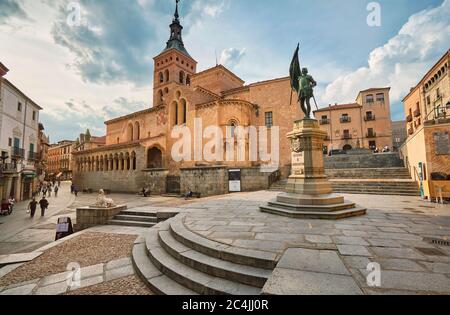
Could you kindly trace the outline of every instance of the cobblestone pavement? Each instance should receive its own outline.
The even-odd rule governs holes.
[[[154,295],[141,280],[136,276],[129,276],[120,279],[102,283],[97,285],[92,286],[68,292],[66,295]]]
[[[337,251],[359,286],[367,294],[389,293],[450,294],[450,246],[432,244],[428,239],[433,237],[446,242],[450,237],[450,205],[432,204],[413,197],[390,196],[344,195],[348,199],[368,208],[368,215],[336,221],[324,220],[310,220],[292,219],[260,212],[259,206],[276,197],[277,193],[264,191],[229,195],[202,203],[201,207],[206,210],[188,213],[185,219],[185,225],[192,231],[211,240],[242,248],[260,250],[276,253],[280,258],[287,248],[307,248]],[[366,269],[370,262],[380,263],[382,272],[382,286],[378,288],[368,287],[366,277],[368,273]]]

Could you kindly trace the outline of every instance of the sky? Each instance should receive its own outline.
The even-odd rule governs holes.
[[[320,108],[329,104],[353,102],[359,91],[372,87],[391,87],[392,120],[401,120],[404,116],[401,100],[426,72],[450,47],[450,0],[344,0],[180,0],[180,11],[185,47],[198,62],[198,71],[214,66],[218,60],[248,83],[287,76],[292,55],[299,41],[301,65],[306,66],[319,84],[315,93]],[[175,0],[0,0],[0,61],[11,70],[6,77],[43,108],[41,119],[52,142],[75,138],[89,127],[92,134],[100,136],[106,133],[104,121],[152,106],[153,58],[163,50],[169,37],[169,25],[173,16]],[[73,8],[80,8],[79,15],[74,14]]]

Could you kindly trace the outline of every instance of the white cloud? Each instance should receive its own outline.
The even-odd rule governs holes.
[[[450,0],[445,0],[440,6],[422,11],[416,14],[412,15],[396,36],[392,38],[383,46],[372,51],[368,60],[368,67],[362,67],[353,72],[339,76],[335,81],[328,85],[321,100],[326,104],[340,102],[346,102],[354,99],[358,91],[372,87],[382,87],[391,86],[391,102],[399,102],[408,92],[411,86],[415,86],[425,73],[450,47]]]
[[[222,64],[230,68],[233,68],[238,65],[242,58],[245,56],[246,50],[245,48],[240,49],[234,48],[229,48],[222,51],[220,57],[220,64]]]

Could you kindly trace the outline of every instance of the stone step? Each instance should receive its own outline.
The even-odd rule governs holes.
[[[262,251],[234,247],[207,239],[188,230],[184,225],[180,217],[176,217],[173,221],[170,222],[170,230],[173,236],[177,241],[190,248],[196,251],[209,256],[226,261],[238,264],[250,266],[265,269],[272,270],[276,267],[277,261],[276,254]]]
[[[356,216],[363,215],[366,213],[366,209],[358,207],[350,209],[332,212],[317,212],[307,211],[309,212],[304,211],[300,212],[301,211],[296,211],[288,210],[280,208],[268,206],[263,206],[259,208],[263,212],[284,216],[292,218],[307,219],[322,219],[337,220],[351,217]]]
[[[376,191],[378,192],[370,191],[335,191],[335,193],[350,194],[354,194],[379,195],[398,196],[412,196],[416,197],[420,196],[420,193],[402,192],[382,192]]]
[[[154,226],[155,224],[156,223],[137,221],[127,221],[117,220],[113,219],[108,222],[109,225],[125,226],[132,227],[139,227],[150,228]]]
[[[156,212],[143,212],[130,210],[120,211],[119,215],[132,215],[137,216],[152,217],[156,218],[157,215]]]
[[[209,275],[252,286],[262,288],[271,274],[273,271],[237,264],[208,256],[193,250],[177,241],[172,235],[170,231],[159,231],[159,241],[163,249],[176,259],[184,264]]]
[[[157,223],[157,218],[155,217],[145,216],[135,215],[131,215],[119,214],[114,217],[113,220],[126,221],[148,222],[153,223]]]
[[[197,295],[197,293],[183,286],[172,280],[157,269],[149,259],[145,242],[140,244],[137,244],[133,247],[132,260],[135,271],[141,279],[150,289],[153,293],[161,295],[177,295],[186,296]]]
[[[261,291],[261,288],[259,288],[235,282],[225,279],[209,275],[186,265],[173,257],[161,247],[153,245],[149,248],[147,247],[149,257],[154,266],[156,266],[162,273],[178,283],[202,295],[259,295]],[[153,236],[149,234],[147,237],[155,237],[152,241],[146,244],[158,242],[158,236],[157,234]]]
[[[305,212],[303,211],[324,212],[328,212],[339,211],[354,208],[356,203],[349,202],[345,202],[341,204],[327,205],[297,205],[279,202],[277,201],[272,201],[267,204],[271,207],[285,209],[287,210]]]

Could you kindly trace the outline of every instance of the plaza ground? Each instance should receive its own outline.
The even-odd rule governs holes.
[[[414,197],[400,196],[344,195],[347,199],[369,208],[366,216],[335,221],[292,219],[259,212],[259,207],[275,197],[277,192],[262,191],[242,193],[186,201],[179,198],[156,197],[146,198],[130,195],[114,194],[110,196],[118,203],[126,203],[129,209],[146,207],[175,210],[184,213],[175,219],[181,220],[188,230],[208,240],[241,249],[263,251],[280,261],[274,272],[279,279],[288,279],[304,273],[308,266],[308,250],[324,253],[335,252],[346,269],[345,277],[353,280],[355,294],[450,294],[450,247],[431,243],[431,239],[448,240],[450,236],[450,206],[429,203]],[[58,216],[75,216],[76,207],[94,203],[97,194],[86,195],[81,194],[76,198],[70,193],[68,184],[63,184],[58,201],[50,198],[51,205],[46,218],[31,220],[26,213],[24,204],[17,205],[13,216],[0,218],[0,262],[8,258],[8,254],[25,253],[37,250],[28,262],[8,265],[0,270],[0,294],[153,294],[137,275],[131,261],[133,244],[141,242],[149,229],[117,226],[102,226],[86,230],[53,244],[55,225]],[[377,288],[369,287],[366,280],[368,262],[379,262],[382,272],[382,286]],[[81,266],[81,285],[73,288],[66,286],[67,265],[74,262]],[[300,282],[290,280],[280,287],[273,278],[268,285],[272,291],[282,294],[301,292]],[[327,281],[337,285],[342,277],[341,270],[334,274],[335,266],[326,266]],[[297,249],[297,257],[304,257],[305,263],[288,257],[286,249]],[[321,264],[313,268],[319,276]]]

